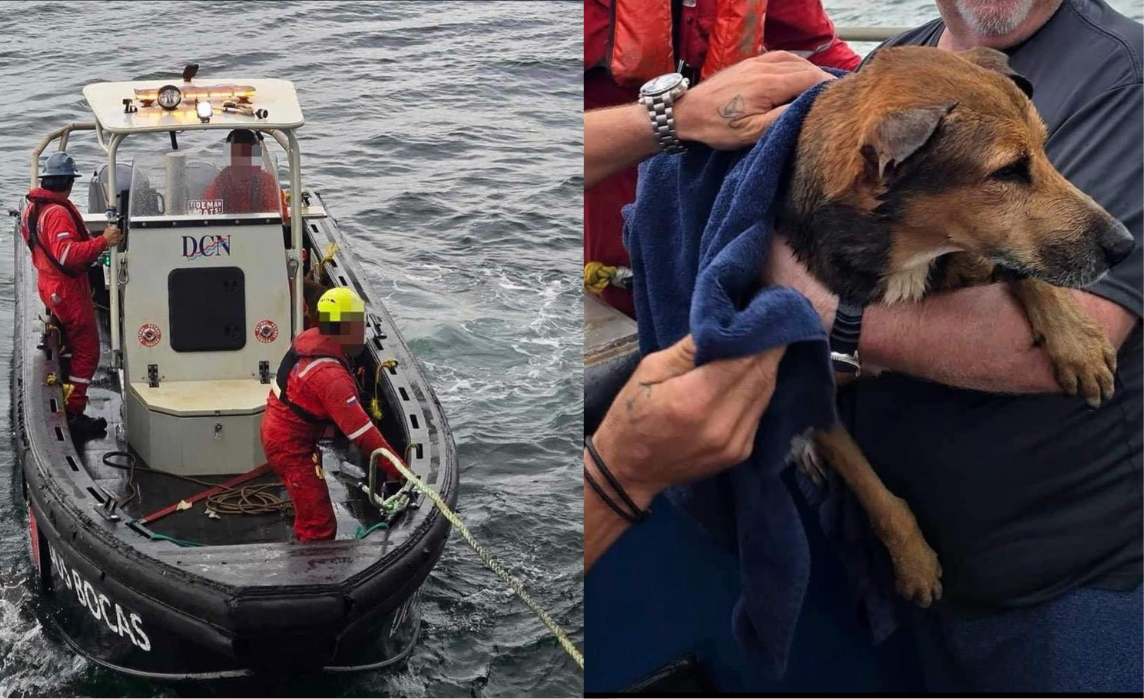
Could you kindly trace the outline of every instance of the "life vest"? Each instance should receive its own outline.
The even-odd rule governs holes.
[[[76,237],[79,242],[90,241],[91,237],[81,214],[70,200],[48,190],[35,187],[25,197],[30,203],[23,213],[21,232],[35,260],[35,251],[39,250],[41,259],[45,260],[52,266],[46,270],[42,264],[35,265],[40,273],[55,271],[64,276],[71,278],[78,278],[83,272],[68,269],[54,256],[49,247],[43,244],[40,235],[40,224],[45,213],[54,205],[62,206],[72,219],[76,229]]]
[[[332,424],[332,420],[316,416],[290,400],[288,392],[289,386],[289,379],[298,361],[304,358],[319,360],[324,359],[334,360],[352,375],[352,370],[344,355],[336,348],[331,348],[331,343],[316,327],[298,335],[285,355],[278,369],[272,389],[274,396],[305,422],[313,425]],[[296,376],[299,381],[304,381],[306,372],[314,365],[312,363]],[[300,388],[296,383],[295,388]]]
[[[701,67],[699,78],[704,79],[720,70],[763,52],[764,27],[769,0],[683,0],[680,16],[679,46],[673,40],[672,0],[587,0],[585,7],[585,70],[597,67],[606,67],[616,84],[633,86],[677,69],[676,56],[688,66]]]

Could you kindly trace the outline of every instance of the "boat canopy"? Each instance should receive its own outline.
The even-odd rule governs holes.
[[[223,129],[294,130],[305,123],[293,82],[279,79],[219,79],[184,81],[167,79],[142,81],[97,83],[85,86],[83,93],[101,129],[109,133],[120,134],[200,129]],[[160,106],[157,100],[159,90],[168,86],[179,89],[179,104],[170,110]],[[210,102],[211,110],[209,121],[203,121],[196,110],[197,102]],[[265,112],[264,118],[242,112],[248,108]],[[232,101],[239,106],[236,111],[224,111],[224,105]],[[131,100],[129,112],[126,100]]]

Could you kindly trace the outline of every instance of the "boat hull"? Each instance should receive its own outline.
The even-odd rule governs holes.
[[[186,547],[139,524],[139,513],[116,512],[108,504],[125,493],[125,473],[110,468],[105,456],[122,447],[116,440],[119,410],[116,372],[102,368],[90,387],[96,411],[109,419],[109,435],[102,444],[77,447],[68,436],[59,388],[48,379],[62,374],[55,337],[41,338],[40,305],[26,247],[16,234],[16,315],[12,381],[13,437],[28,516],[31,561],[36,570],[37,606],[47,632],[98,665],[132,675],[173,680],[372,670],[399,663],[411,652],[419,635],[421,589],[444,549],[451,525],[423,498],[386,528],[361,538],[299,544],[280,536],[275,540]],[[409,466],[451,506],[456,503],[458,479],[455,445],[439,403],[384,306],[370,301],[370,291],[331,217],[309,226],[308,241],[317,250],[336,242],[337,283],[357,289],[370,309],[369,362],[393,362],[384,375],[385,432],[401,436]],[[334,446],[327,450],[335,471],[358,460]],[[142,511],[150,512],[179,499],[153,495]],[[273,527],[286,534],[292,518],[271,515]],[[164,523],[192,513],[174,513]],[[209,521],[196,509],[198,523]]]

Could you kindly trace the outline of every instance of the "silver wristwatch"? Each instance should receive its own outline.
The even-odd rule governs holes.
[[[662,151],[668,153],[682,153],[687,149],[677,136],[672,105],[688,90],[689,81],[677,72],[660,76],[649,81],[640,88],[639,102],[647,107],[656,138]]]

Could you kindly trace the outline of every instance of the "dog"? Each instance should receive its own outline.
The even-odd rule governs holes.
[[[918,301],[928,293],[996,281],[1009,282],[1065,393],[1082,395],[1094,407],[1112,395],[1117,353],[1101,331],[1063,287],[1081,288],[1094,282],[1130,253],[1135,243],[1126,228],[1055,170],[1044,153],[1046,130],[1030,100],[1031,85],[1009,67],[1005,53],[981,47],[956,54],[926,47],[898,47],[881,50],[862,71],[826,86],[806,116],[781,196],[774,227],[813,276],[840,298],[862,305]],[[843,425],[812,434],[813,460],[829,462],[858,498],[892,560],[899,594],[925,607],[942,595],[939,558],[925,540],[907,503],[887,490]],[[839,385],[854,374],[835,374]]]

